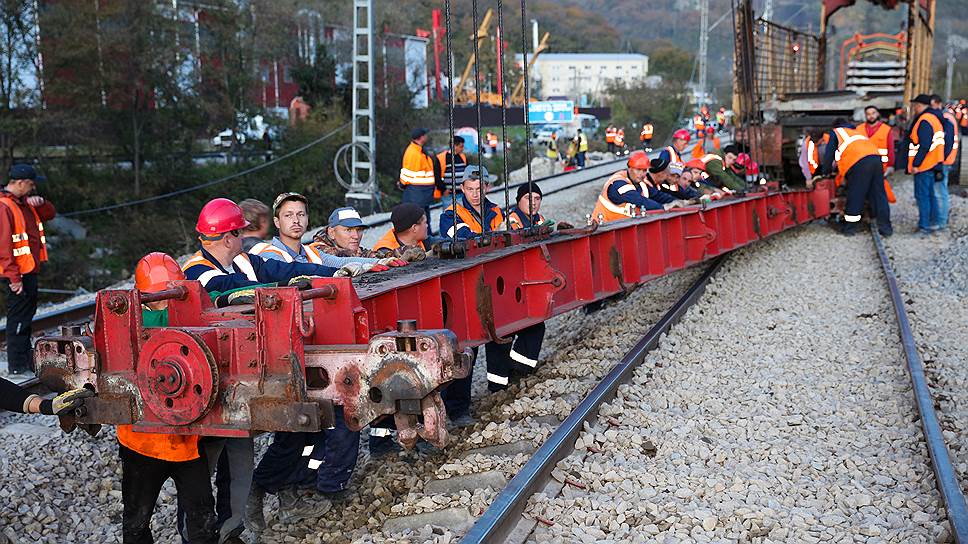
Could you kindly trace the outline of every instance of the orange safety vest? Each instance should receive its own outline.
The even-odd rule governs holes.
[[[391,227],[375,244],[372,249],[374,251],[382,249],[387,249],[394,250],[398,249],[402,246],[395,234],[393,227]],[[420,241],[420,247],[425,250],[428,250],[425,241]]]
[[[889,163],[889,159],[888,140],[891,129],[892,128],[885,123],[881,123],[873,134],[869,138],[876,147],[881,158],[883,169],[886,173],[887,168],[891,166]]]
[[[616,128],[606,128],[605,135],[606,143],[614,143],[617,132]]]
[[[591,217],[598,222],[600,215],[602,223],[623,219],[635,216],[635,205],[629,203],[617,204],[611,201],[608,197],[608,189],[611,184],[616,181],[621,180],[643,193],[643,195],[648,195],[647,189],[641,182],[637,188],[635,183],[629,179],[627,170],[622,170],[615,173],[606,181],[598,198]]]
[[[423,150],[421,146],[411,141],[404,153],[399,179],[400,183],[405,186],[411,185],[418,186],[431,187],[435,186],[435,181],[433,161]]]
[[[691,153],[691,157],[694,159],[698,159],[702,158],[705,154],[704,143],[704,138],[699,138],[698,142],[694,147]]]
[[[666,147],[666,149],[670,155],[670,163],[683,162],[680,153],[671,145]]]
[[[648,140],[652,138],[654,133],[654,126],[650,123],[643,125],[640,135],[640,140],[645,141],[643,140]]]
[[[461,204],[457,204],[456,209],[457,215],[461,222],[465,225],[473,232],[479,234],[483,233],[483,227],[472,211],[466,208]],[[495,214],[490,223],[489,230],[491,232],[497,231],[501,224],[504,220],[502,212],[497,206],[494,206]],[[458,224],[454,225],[454,232],[456,232]]]
[[[912,128],[908,153],[908,171],[913,174],[929,171],[944,161],[944,135],[943,126],[936,116],[930,113],[924,112]],[[928,122],[933,132],[933,136],[930,143],[925,143],[925,145],[930,145],[929,150],[921,166],[917,168],[914,167],[914,160],[920,148],[921,143],[918,138],[918,128],[922,122]]]
[[[702,130],[705,128],[705,124],[701,116],[697,115],[694,118],[694,126],[696,130]]]
[[[618,146],[624,146],[624,130],[619,130],[614,136],[614,144]]]
[[[880,157],[877,147],[861,130],[842,127],[834,129],[839,141],[835,156],[838,167],[838,175],[835,181],[836,186],[840,184],[851,167],[862,159],[871,155]]]
[[[279,255],[285,263],[292,263],[294,260],[290,253],[274,246],[270,243],[264,242],[260,242],[253,246],[247,253],[261,256],[265,254],[272,254]],[[302,244],[302,248],[306,252],[307,258],[310,263],[319,265],[323,264],[322,258],[319,252],[311,246]]]
[[[814,175],[819,168],[820,157],[819,152],[819,147],[809,136],[805,136],[805,143],[807,147],[808,159],[808,164],[811,175]],[[824,133],[822,140],[823,145],[829,143],[829,133]]]
[[[498,143],[498,139],[496,134],[492,133],[487,133],[487,141],[489,146],[492,147],[497,147]]]
[[[148,457],[173,462],[184,462],[199,458],[198,441],[199,437],[195,435],[183,435],[135,432],[131,425],[120,425],[116,428],[118,441],[126,447]]]
[[[513,210],[508,215],[508,223],[511,230],[518,230],[524,228],[524,223],[522,219],[519,214],[524,213],[519,210]],[[539,212],[537,224],[544,223],[545,219]]]
[[[949,166],[954,165],[957,157],[959,147],[960,133],[959,125],[951,112],[946,111],[943,116],[952,123],[954,136],[952,149],[951,150],[947,157],[945,157],[944,164]]]
[[[35,258],[31,251],[26,226],[26,220],[20,206],[14,200],[12,196],[4,194],[6,196],[0,196],[0,201],[10,209],[13,218],[12,233],[12,252],[14,259],[21,274],[26,274],[34,271],[38,268],[38,264],[49,260],[46,248],[46,239],[43,224],[34,208],[28,205],[38,228],[40,239],[40,248],[39,255]]]

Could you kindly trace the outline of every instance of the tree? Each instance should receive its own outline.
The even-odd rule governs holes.
[[[682,82],[666,79],[658,88],[651,88],[642,84],[630,87],[615,85],[609,88],[607,92],[611,98],[612,110],[612,125],[629,127],[634,123],[640,126],[645,120],[651,121],[655,127],[655,141],[662,141],[670,135],[677,126],[678,119],[686,94],[686,89]]]
[[[328,106],[332,104],[338,91],[336,81],[336,65],[324,44],[318,44],[315,51],[313,62],[302,62],[291,70],[293,80],[299,84],[300,94],[307,103],[313,106]]]
[[[653,43],[649,51],[650,65],[650,73],[663,76],[663,78],[670,79],[680,82],[687,82],[693,74],[695,55],[666,41],[658,41]]]

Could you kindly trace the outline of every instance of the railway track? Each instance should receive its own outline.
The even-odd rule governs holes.
[[[580,442],[583,434],[596,434],[619,428],[620,424],[615,417],[599,415],[600,408],[616,396],[620,386],[627,382],[635,369],[665,334],[701,296],[710,280],[723,264],[720,259],[702,273],[662,317],[591,390],[577,406],[545,439],[537,451],[517,443],[506,444],[477,474],[444,469],[444,478],[429,481],[424,492],[429,495],[452,492],[464,485],[476,485],[469,495],[483,497],[489,505],[469,527],[460,527],[461,521],[451,508],[411,515],[404,524],[392,520],[383,527],[384,534],[398,536],[400,532],[416,541],[429,536],[416,529],[424,522],[449,526],[458,535],[466,530],[461,541],[467,543],[552,541],[548,529],[557,522],[535,514],[535,504],[568,496],[571,502],[587,489],[581,478],[560,468],[559,462],[569,456],[608,458],[607,448]],[[944,507],[944,515],[950,523],[950,534],[956,542],[968,542],[968,515],[963,494],[949,456],[924,376],[924,368],[915,346],[903,301],[879,236],[873,232],[877,256],[889,294],[908,374],[912,384],[930,464]],[[514,476],[504,485],[499,475],[501,462],[511,465]],[[429,508],[439,508],[442,502],[435,497],[419,499]],[[861,534],[872,536],[881,529],[864,526]],[[703,526],[716,524],[716,516],[701,519]],[[646,440],[645,449],[656,447]],[[600,424],[602,420],[609,422],[603,429]],[[754,525],[751,536],[770,532],[756,533]],[[585,450],[576,452],[576,443]],[[488,447],[469,450],[487,451]],[[461,500],[456,511],[467,501]],[[419,493],[410,497],[411,504]],[[861,506],[868,500],[860,499]],[[518,393],[530,396],[528,391]],[[897,504],[895,496],[890,503]]]

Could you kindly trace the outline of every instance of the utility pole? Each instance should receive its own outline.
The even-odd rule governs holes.
[[[377,207],[376,173],[374,156],[376,152],[374,86],[373,42],[374,26],[373,0],[353,0],[353,29],[352,134],[349,189],[346,195],[347,204],[354,206],[363,213],[369,213]]]
[[[765,0],[764,11],[762,16],[764,20],[771,21],[773,20],[774,6],[774,0]]]
[[[968,49],[968,40],[956,34],[952,33],[948,35],[947,46],[947,59],[945,91],[945,100],[950,101],[952,97],[952,85],[954,72],[954,68],[956,61],[956,52]]]
[[[704,103],[706,99],[708,55],[709,14],[709,0],[700,0],[700,29],[699,36],[700,40],[699,45],[699,82],[698,86],[699,102]]]

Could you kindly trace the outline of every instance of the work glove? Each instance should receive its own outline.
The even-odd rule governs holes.
[[[389,257],[378,260],[378,264],[389,267],[400,267],[405,266],[409,263],[407,261],[397,257]]]
[[[78,388],[60,394],[51,399],[42,400],[39,408],[41,414],[48,415],[65,415],[82,406],[85,398],[93,397],[95,394],[92,390],[85,388]]]
[[[410,263],[421,261],[427,259],[427,253],[422,248],[414,246],[405,248],[400,257],[401,259]]]
[[[573,224],[563,221],[561,221],[557,223],[557,230],[561,231],[562,230],[568,230],[573,229],[575,228]]]
[[[554,227],[555,223],[554,221],[550,220],[546,220],[536,225],[539,227],[546,227],[550,229]]]
[[[306,290],[310,288],[312,284],[311,283],[315,276],[300,275],[290,279],[287,285],[290,286],[295,287],[300,290]]]
[[[334,273],[334,277],[354,277],[359,276],[366,272],[371,271],[374,267],[376,263],[369,263],[353,262],[345,265],[340,268]],[[389,269],[384,266],[383,270]]]
[[[228,306],[253,304],[255,300],[255,288],[251,289],[243,289],[220,295],[215,300],[215,306],[218,308],[223,308]]]

